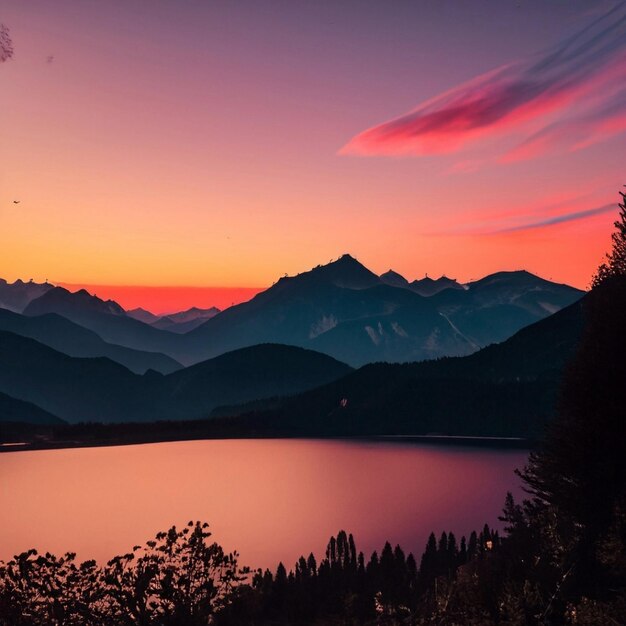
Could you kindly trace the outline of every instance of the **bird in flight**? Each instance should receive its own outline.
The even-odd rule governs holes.
[[[18,204],[22,201],[18,200],[13,200],[13,201],[14,204]]]

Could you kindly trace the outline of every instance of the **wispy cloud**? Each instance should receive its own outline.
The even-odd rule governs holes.
[[[503,66],[425,102],[409,113],[360,133],[341,149],[340,154],[375,155],[423,155],[457,152],[469,143],[495,136],[515,136],[532,128],[533,137],[517,149],[509,150],[501,160],[513,160],[541,154],[556,147],[580,147],[624,129],[626,113],[626,97],[622,88],[626,77],[626,3],[621,3],[577,33],[537,57]],[[565,130],[576,129],[574,144],[567,143]]]
[[[458,220],[442,226],[440,230],[421,234],[433,236],[486,236],[520,232],[552,227],[574,221],[589,219],[601,214],[617,210],[616,203],[609,201],[609,193],[595,191],[581,195],[563,195],[543,198],[529,204],[512,207],[508,210],[496,209],[474,212],[470,220],[460,224]]]
[[[611,211],[616,211],[615,203],[609,203],[601,206],[589,209],[567,213],[552,217],[546,219],[492,231],[485,234],[495,234],[516,232],[541,228],[552,226],[568,222],[580,220]]]
[[[0,23],[0,63],[4,62],[11,58],[12,58],[14,52],[13,45],[9,32],[8,28],[4,24]]]
[[[488,225],[491,230],[502,229],[528,222],[532,222],[567,213],[586,209],[603,204],[606,196],[608,202],[608,189],[600,190],[591,186],[583,190],[560,190],[556,192],[542,194],[531,200],[520,200],[516,203],[512,201],[503,206],[499,201],[496,206],[486,207],[472,212],[472,224]]]
[[[602,95],[602,102],[587,112],[549,124],[503,155],[500,160],[504,162],[509,162],[526,159],[563,150],[576,150],[584,148],[626,130],[626,89],[605,91]]]

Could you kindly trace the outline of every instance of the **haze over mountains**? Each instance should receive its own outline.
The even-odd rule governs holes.
[[[190,331],[199,326],[206,321],[216,316],[221,311],[216,307],[211,307],[207,309],[202,309],[197,307],[193,307],[185,311],[164,315],[160,317],[152,323],[156,328],[182,334]]]
[[[22,312],[29,302],[43,294],[48,290],[53,288],[54,285],[47,283],[36,283],[32,281],[25,282],[19,279],[13,283],[9,283],[4,279],[0,279],[0,307],[15,312]]]
[[[328,356],[294,347],[268,344],[242,349],[165,376],[153,371],[138,375],[107,358],[81,358],[71,357],[29,338],[0,330],[0,392],[35,405],[69,422],[95,421],[100,422],[148,421],[167,419],[195,419],[207,417],[216,406],[269,397],[289,395],[324,384],[348,373],[352,369]]]
[[[30,317],[0,308],[0,330],[8,331],[34,339],[52,348],[74,357],[107,357],[136,373],[142,374],[151,369],[166,374],[182,368],[182,365],[170,357],[160,353],[146,352],[106,342],[94,332],[83,327],[56,313],[51,313]]]
[[[249,301],[223,310],[194,308],[162,317],[140,309],[126,311],[113,300],[105,301],[83,290],[72,293],[61,287],[31,283],[0,283],[0,348],[0,391],[17,400],[34,403],[45,412],[70,421],[141,421],[163,419],[194,419],[205,417],[220,406],[232,406],[277,396],[288,396],[341,380],[354,367],[381,361],[400,363],[469,355],[488,345],[506,340],[522,328],[547,317],[579,300],[584,293],[569,286],[553,283],[523,271],[497,273],[464,285],[446,277],[409,281],[391,270],[379,277],[347,254],[335,261],[292,277],[285,277]],[[493,387],[494,378],[482,379],[461,372],[488,371],[490,360],[483,354],[498,354],[496,346],[456,365],[437,366],[444,374],[418,392],[425,398],[446,396],[446,375],[471,394],[479,389],[498,397],[513,390]],[[397,369],[392,366],[371,366],[348,376],[363,386],[373,370],[383,381],[402,372],[430,372],[433,365],[419,364]],[[350,399],[350,409],[339,416],[351,415],[355,406],[362,415],[381,410],[403,394],[388,395],[395,385],[387,385],[362,405]],[[320,415],[331,414],[311,391],[310,404],[322,408]],[[514,365],[509,383],[520,376],[523,360]],[[576,340],[571,326],[564,322],[571,343]],[[542,342],[551,347],[553,338],[544,333]],[[549,351],[541,360],[541,368],[551,360]],[[545,388],[544,380],[528,383]],[[409,397],[400,406],[412,406]],[[530,354],[537,354],[536,341]]]

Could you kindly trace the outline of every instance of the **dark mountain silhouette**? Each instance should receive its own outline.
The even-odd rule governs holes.
[[[30,303],[23,312],[28,315],[57,313],[95,332],[105,341],[139,350],[164,353],[187,366],[239,348],[265,343],[279,343],[318,350],[354,366],[376,361],[405,362],[437,357],[466,355],[486,345],[504,340],[520,329],[576,301],[584,293],[570,287],[549,282],[526,272],[501,272],[460,288],[446,288],[428,297],[415,293],[415,281],[408,288],[387,284],[348,254],[336,261],[292,277],[285,277],[247,302],[231,307],[200,324],[199,318],[161,330],[155,325],[145,324],[124,313],[116,303],[103,301],[84,292],[73,294],[61,288],[52,289]],[[451,287],[455,282],[443,277],[437,281],[424,280]],[[391,282],[399,282],[397,274]]]
[[[291,395],[294,389],[303,390],[311,389],[341,377],[351,371],[350,367],[324,354],[289,346],[273,344],[263,344],[230,352],[171,374],[162,381],[168,408],[168,419],[193,419],[208,416],[213,408],[221,404],[238,402],[241,395],[250,400],[262,397]]]
[[[421,295],[429,297],[447,289],[463,289],[464,287],[454,279],[451,279],[444,276],[434,280],[427,276],[420,280],[414,280],[409,284],[409,288]]]
[[[380,275],[380,280],[384,283],[396,287],[400,287],[409,288],[409,281],[405,277],[398,273],[390,269],[386,272]]]
[[[526,325],[543,318],[580,298],[584,293],[570,287],[549,282],[526,272],[500,273],[471,284],[462,289],[447,288],[430,297],[421,296],[410,289],[386,284],[350,256],[345,255],[337,261],[296,276],[283,278],[248,302],[229,308],[184,336],[187,346],[185,356],[192,362],[206,355],[218,354],[244,346],[262,342],[274,342],[307,347],[324,352],[354,366],[377,361],[403,362],[444,356],[468,354],[488,344],[504,340]],[[452,279],[439,279],[450,284]]]
[[[54,287],[35,300],[31,301],[24,310],[25,315],[39,315],[52,312],[58,313],[67,317],[78,314],[93,313],[108,314],[126,317],[126,312],[119,304],[112,300],[105,301],[91,294],[84,289],[75,292],[71,292],[62,287]]]
[[[321,385],[345,374],[351,368],[325,355],[289,346],[266,345],[243,349],[165,376],[151,370],[141,377],[107,358],[80,358],[70,357],[29,338],[0,330],[0,391],[22,400],[32,402],[70,422],[89,421],[114,422],[168,419],[193,419],[206,416],[218,405],[281,395],[289,395]]]
[[[468,339],[480,347],[505,340],[518,330],[540,319],[544,318],[577,301],[585,293],[569,286],[550,282],[525,271],[500,272],[468,284],[461,290],[446,289],[433,296],[432,300],[441,314]]]
[[[380,280],[384,283],[396,287],[401,287],[412,290],[420,295],[428,297],[436,294],[445,289],[463,289],[463,286],[454,279],[443,276],[438,279],[434,280],[427,276],[420,280],[414,280],[410,282],[403,276],[391,269],[380,276]]]
[[[0,390],[17,398],[32,402],[68,421],[130,421],[140,419],[150,398],[150,381],[163,376],[151,370],[144,376],[133,373],[125,367],[105,357],[91,358],[71,357],[32,339],[0,330]]]
[[[334,327],[310,340],[309,344],[312,348],[332,355],[340,360],[359,365],[379,361],[416,361],[435,358],[445,355],[459,356],[469,354],[476,349],[475,345],[454,329],[439,313],[429,300],[408,290],[379,285],[364,292],[374,301],[384,304],[380,313],[340,322]]]
[[[0,392],[0,423],[12,422],[16,422],[32,424],[63,424],[65,422],[59,418],[31,403],[17,399]]]
[[[490,346],[469,356],[406,364],[371,364],[318,389],[281,401],[266,401],[238,407],[220,407],[213,416],[241,414],[241,418],[229,423],[228,428],[243,434],[328,436],[333,435],[418,435],[433,434],[533,437],[540,433],[545,422],[552,417],[559,385],[565,365],[574,352],[583,328],[582,302],[577,302],[563,310],[522,330],[503,343]]]
[[[311,283],[327,283],[339,287],[351,289],[364,289],[381,283],[379,277],[364,266],[349,254],[344,254],[340,258],[325,265],[319,265],[310,271],[298,275],[294,278]]]
[[[19,399],[31,402],[68,421],[121,421],[138,419],[143,413],[143,406],[149,397],[146,386],[140,383],[147,378],[134,374],[124,367],[107,358],[79,358],[67,356],[32,339],[0,330],[0,391]]]
[[[183,334],[192,330],[221,312],[219,308],[213,307],[206,309],[193,307],[185,311],[165,315],[156,320],[151,322],[154,327],[176,333]]]
[[[0,307],[16,312],[22,312],[25,307],[33,300],[53,288],[53,285],[46,283],[24,282],[19,279],[12,283],[7,283],[5,279],[0,279]]]
[[[139,307],[134,309],[128,310],[126,312],[127,315],[132,318],[147,324],[151,324],[158,321],[162,316],[156,315],[145,309]]]
[[[205,309],[193,307],[184,311],[162,315],[156,315],[142,308],[138,308],[126,311],[127,316],[160,329],[180,334],[183,334],[192,330],[219,313],[220,309],[213,307]]]
[[[94,332],[107,342],[143,351],[162,353],[177,359],[173,355],[179,352],[184,352],[176,335],[155,328],[128,316],[121,306],[112,300],[104,301],[83,290],[73,293],[63,288],[56,287],[30,303],[24,310],[25,315],[36,316],[48,313],[56,313]]]
[[[247,345],[266,342],[287,344],[318,349],[315,340],[344,322],[362,320],[360,342],[372,343],[367,327],[371,317],[390,316],[403,304],[414,306],[416,314],[436,315],[435,309],[424,299],[410,291],[381,284],[379,279],[351,257],[344,256],[339,261],[293,277],[279,279],[277,283],[248,302],[231,307],[184,336],[189,343],[189,350],[199,353],[208,349],[217,354]],[[347,344],[341,358],[346,358],[353,366],[361,363],[359,356],[363,349],[356,346],[352,354]],[[334,351],[330,351],[331,356],[339,357]],[[320,349],[327,350],[327,346],[320,345]],[[399,358],[403,354],[399,353],[393,356]]]
[[[107,357],[125,366],[133,372],[142,374],[151,369],[166,374],[182,368],[180,364],[170,357],[163,354],[141,351],[105,342],[95,333],[59,315],[53,313],[31,317],[0,309],[0,329],[31,338],[70,356],[79,357]]]

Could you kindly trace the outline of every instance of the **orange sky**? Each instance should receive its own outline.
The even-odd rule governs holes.
[[[484,3],[407,3],[394,12],[342,3],[323,5],[295,1],[278,11],[274,4],[240,3],[153,3],[149,14],[138,4],[31,1],[3,3],[0,19],[10,30],[16,55],[0,65],[0,276],[91,285],[216,287],[269,286],[282,275],[300,272],[348,252],[377,273],[393,268],[410,278],[444,274],[466,281],[500,269],[524,269],[584,288],[607,248],[624,177],[626,98],[623,94],[624,45],[608,25],[620,17],[574,3],[529,2],[521,13],[508,1],[482,9]],[[608,58],[582,57],[577,67],[586,69],[567,92],[558,85],[577,68],[557,68],[551,75],[534,77],[535,61],[598,18]],[[535,80],[554,86],[549,97],[539,93],[534,101],[508,102],[502,84]],[[419,146],[413,139],[427,116],[444,116],[450,103],[465,105],[463,120],[429,128]],[[485,121],[483,108],[475,106],[475,94],[505,111],[500,118]],[[223,303],[235,295],[215,291],[215,301],[192,302],[199,305]],[[146,306],[165,306],[153,293]],[[613,202],[615,211],[591,212]],[[135,292],[116,290],[121,301]]]
[[[155,314],[173,313],[195,307],[205,308],[216,307],[222,310],[231,306],[250,299],[263,288],[237,287],[160,287],[103,285],[55,283],[72,291],[84,289],[104,300],[111,299],[115,301],[127,310],[138,308],[144,308]]]

